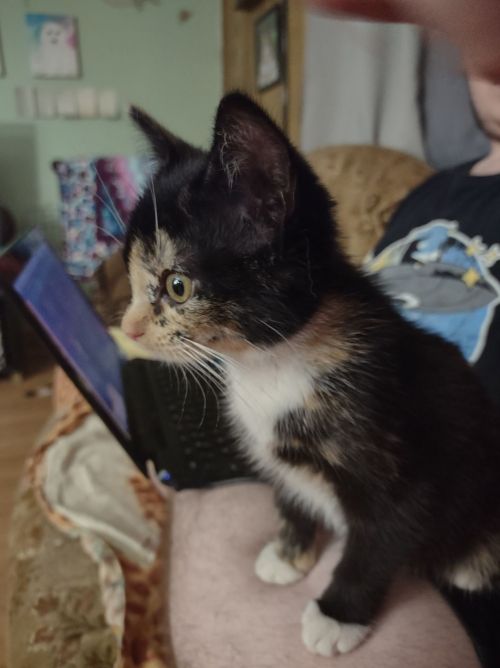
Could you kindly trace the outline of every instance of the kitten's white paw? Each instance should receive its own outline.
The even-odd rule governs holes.
[[[304,577],[304,573],[295,568],[293,565],[283,559],[279,554],[279,541],[272,541],[266,545],[261,551],[255,562],[255,573],[261,580],[267,583],[282,585],[286,585],[296,582]]]
[[[324,615],[320,610],[316,601],[310,601],[303,612],[302,619],[302,635],[303,641],[309,651],[322,656],[329,657],[336,653],[347,653],[356,648],[364,639],[369,631],[369,627],[364,625],[340,623],[334,619]]]

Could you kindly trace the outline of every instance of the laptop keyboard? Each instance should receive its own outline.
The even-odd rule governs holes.
[[[230,480],[253,477],[251,469],[238,450],[238,441],[230,428],[223,409],[223,399],[218,389],[198,376],[197,382],[188,375],[187,384],[182,373],[168,365],[146,360],[134,360],[127,363],[124,375],[125,392],[131,432],[138,450],[149,459],[154,461],[157,471],[167,471],[174,486],[179,489],[190,487],[201,487]],[[131,392],[130,388],[136,388],[137,392]]]

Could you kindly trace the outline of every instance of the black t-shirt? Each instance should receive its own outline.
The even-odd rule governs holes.
[[[395,300],[404,316],[424,328],[437,333],[456,344],[469,362],[473,365],[493,399],[500,405],[500,263],[500,174],[491,176],[471,176],[470,172],[473,162],[453,169],[437,173],[410,194],[397,209],[382,239],[367,262],[368,269],[378,277],[382,286]]]

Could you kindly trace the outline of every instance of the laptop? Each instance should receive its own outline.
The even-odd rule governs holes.
[[[146,473],[148,460],[152,462],[161,481],[178,489],[195,488],[254,476],[248,464],[239,453],[237,442],[221,409],[222,402],[219,390],[200,377],[195,380],[187,380],[169,364],[143,359],[127,360],[82,290],[67,273],[62,262],[38,229],[34,229],[22,236],[0,253],[0,279],[45,341],[57,361],[142,472]]]

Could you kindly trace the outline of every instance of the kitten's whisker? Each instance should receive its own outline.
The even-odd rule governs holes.
[[[179,378],[177,365],[173,364],[174,365],[170,365],[170,367],[174,373],[176,378],[176,384],[177,394],[179,394],[180,393]]]
[[[215,400],[216,410],[216,428],[218,425],[220,416],[219,399],[219,395],[216,391],[214,387],[215,384],[211,378],[206,376],[204,371],[198,367],[193,370],[199,374],[200,378],[206,383],[206,387],[208,387],[212,394]]]
[[[181,340],[186,344],[194,346],[199,349],[197,354],[203,354],[205,359],[208,361],[213,361],[218,363],[222,363],[227,365],[231,365],[232,361],[226,358],[224,355],[211,350],[211,349],[190,339],[186,337],[181,337]]]
[[[236,396],[251,409],[256,407],[250,404],[242,395],[237,388],[240,384],[239,379],[233,376],[232,390]],[[227,383],[221,379],[221,382],[224,382],[224,386],[222,389],[219,385],[218,388],[224,395],[227,391]],[[257,406],[258,408],[266,414],[267,414],[267,410],[266,406]],[[183,341],[191,343],[197,343],[189,339],[185,339],[183,336]],[[243,369],[247,368],[246,365],[239,364],[237,365]],[[271,396],[265,391],[263,391],[264,395],[271,399]],[[211,366],[209,373],[212,375],[214,371]],[[212,352],[211,349],[208,349],[209,352]],[[196,351],[192,350],[193,354]]]
[[[193,345],[198,347],[205,352],[214,359],[222,362],[226,365],[236,367],[246,368],[246,365],[222,353],[215,351],[208,347],[198,342],[183,336],[183,340],[188,342]]]
[[[108,189],[97,169],[94,164],[91,164],[91,167],[99,180],[102,186],[104,191],[108,198],[111,206],[116,216],[116,220],[122,226],[124,231],[126,230],[125,224],[121,218]],[[109,206],[96,192],[95,194],[105,205]]]
[[[204,374],[208,381],[212,383],[219,391],[223,395],[225,391],[225,387],[221,379],[215,375],[205,366],[203,362],[196,358],[195,358],[200,370],[204,370]]]
[[[187,399],[188,391],[189,385],[188,387],[188,382],[185,370],[183,366],[179,367],[182,373],[184,382],[185,388],[184,396],[181,410],[181,414],[179,418],[178,423],[181,421],[184,415],[185,407]]]
[[[191,365],[197,362],[188,362],[186,368],[187,372],[188,371],[200,390],[203,398],[203,411],[201,419],[198,425],[198,428],[202,426],[206,416],[206,412],[207,404],[206,395],[203,387],[198,378],[197,378]]]
[[[233,384],[232,391],[238,396],[243,403],[244,403],[251,409],[255,408],[255,406],[251,406],[251,405],[241,394],[236,388],[234,382]],[[225,393],[227,390],[226,386],[222,388],[219,385],[219,391],[220,389],[221,393]],[[257,407],[265,413],[267,413],[267,411],[264,406]],[[186,353],[186,350],[182,351]]]
[[[248,408],[252,410],[256,409],[265,415],[269,414],[268,410],[267,405],[263,405],[259,402],[257,397],[256,397],[252,397],[254,401],[251,403],[243,396],[239,390],[241,387],[241,383],[239,378],[232,374],[231,377],[231,382],[228,386],[229,392],[232,393],[240,399]],[[266,391],[265,393],[268,397],[269,396]],[[257,402],[255,400],[257,398]]]
[[[212,393],[215,399],[217,414],[216,425],[218,425],[219,417],[219,396],[215,391],[214,386],[218,388],[221,394],[225,389],[215,383],[213,378],[210,377],[203,369],[198,366],[199,364],[198,360],[193,360],[195,367],[190,369],[194,373],[198,373],[200,377],[206,384]],[[182,351],[185,353],[187,351]]]
[[[222,353],[216,351],[192,339],[186,337],[182,337],[182,340],[188,342],[193,345],[199,348],[211,356],[220,360],[224,362],[231,363],[232,361]]]
[[[215,391],[217,388],[221,394],[224,392],[224,387],[216,382],[217,381],[206,372],[203,367],[200,367],[197,359],[195,363],[196,365],[196,370],[200,375],[200,377],[204,380],[216,399],[217,400],[219,395]]]
[[[203,350],[201,350],[196,347],[192,346],[192,342],[188,339],[183,338],[182,340],[184,345],[188,347],[196,356],[210,364],[214,365],[213,370],[218,374],[223,374],[223,366],[222,368],[223,361],[219,358],[211,355]]]
[[[236,377],[232,376],[233,383],[232,384],[232,390],[238,398],[250,408],[255,408],[242,395],[238,388],[240,385],[240,381]],[[185,344],[193,344],[200,347],[205,352],[206,350],[209,356],[214,352],[205,346],[185,337],[181,337]],[[225,394],[227,391],[227,386],[226,377],[222,378],[217,377],[219,383],[216,385],[221,393]],[[211,365],[210,367],[205,369],[212,377],[218,373]],[[257,407],[267,415],[267,407],[263,405],[259,406],[257,401]],[[247,365],[236,363],[237,366],[244,370],[244,369],[248,368]],[[271,396],[264,389],[262,394],[271,399]],[[261,352],[268,352],[266,351],[262,351],[258,346],[254,346]],[[191,353],[197,352],[191,348]],[[220,383],[224,383],[224,387],[221,387]],[[204,358],[206,362],[211,361]],[[231,359],[228,364],[231,364]]]
[[[126,308],[122,308],[113,312],[110,316],[110,324],[113,325],[119,325],[121,322],[126,311]]]
[[[245,343],[252,348],[257,351],[264,354],[268,354],[268,353],[274,356],[275,353],[272,350],[268,349],[269,350],[264,349],[257,345],[251,342],[247,339],[243,338],[244,343]]]
[[[155,220],[155,227],[158,238],[159,226],[157,204],[157,203],[154,185],[154,181],[152,176],[150,176],[150,189],[153,201]]]
[[[241,379],[232,374],[233,390],[237,396],[247,404],[247,406],[251,407],[249,403],[245,401],[240,393],[235,390],[235,385],[241,386]],[[258,405],[261,403],[257,400],[256,406],[264,413],[268,415],[267,405]],[[261,388],[260,393],[272,401],[273,399],[272,395],[263,388]]]
[[[260,323],[267,327],[282,339],[290,348],[294,353],[297,353],[297,350],[293,347],[291,343],[284,335],[271,325],[267,322],[261,319],[257,319]]]
[[[100,231],[106,235],[107,236],[113,239],[121,246],[123,245],[123,240],[118,239],[117,237],[110,232],[99,226],[96,226],[96,229]]]
[[[217,413],[216,426],[218,425],[220,415],[219,406],[219,395],[215,392],[214,385],[222,395],[225,391],[225,387],[221,385],[218,378],[217,378],[212,375],[212,371],[210,367],[205,367],[204,363],[200,361],[193,351],[190,352],[194,353],[192,358],[195,365],[193,372],[197,372],[207,385],[211,391],[215,399]],[[185,349],[183,353],[189,356],[189,352]]]
[[[126,183],[128,187],[133,194],[133,197],[136,202],[139,199],[140,191],[137,187],[138,184],[135,183],[131,177],[130,172],[123,176],[125,177],[119,182],[124,184]],[[140,189],[143,190],[143,188]]]
[[[211,367],[205,363],[206,362],[194,353],[196,351],[183,349],[183,353],[190,356],[192,360],[193,359],[204,369],[206,373],[217,388],[222,392],[225,390],[225,386],[223,384],[223,379],[217,375],[215,371]]]
[[[214,396],[217,412],[217,418],[216,423],[218,424],[219,419],[220,415],[219,404],[219,399],[220,395],[215,391],[214,384],[205,374],[199,367],[196,367],[195,371],[199,374],[202,381],[206,383],[206,385],[210,390]]]
[[[109,212],[112,216],[117,225],[125,231],[126,227],[123,221],[119,216],[102,197],[95,192],[93,196],[99,200]],[[119,242],[122,243],[124,242]]]

